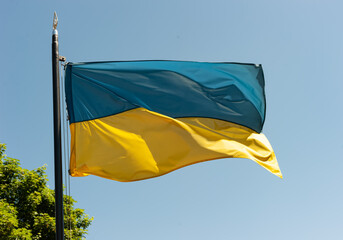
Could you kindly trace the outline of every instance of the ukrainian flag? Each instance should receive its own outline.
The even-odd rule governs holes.
[[[67,106],[70,119],[71,139],[71,149],[70,172],[72,176],[85,176],[90,174],[123,182],[140,180],[160,176],[191,164],[221,158],[249,158],[276,175],[282,177],[275,155],[269,142],[261,132],[265,117],[265,100],[263,71],[261,65],[234,63],[217,63],[174,61],[128,61],[126,62],[106,62],[68,63],[66,68],[65,85]]]

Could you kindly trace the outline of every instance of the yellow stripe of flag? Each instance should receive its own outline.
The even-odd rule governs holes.
[[[180,168],[193,164],[205,161],[222,158],[246,158],[254,161],[277,176],[282,177],[273,149],[265,136],[250,129],[236,124],[221,120],[208,118],[179,118],[175,119],[143,108],[138,108],[110,116],[97,119],[74,123],[70,125],[72,137],[72,146],[70,170],[72,176],[86,176],[90,174],[123,182],[135,181],[160,176]]]

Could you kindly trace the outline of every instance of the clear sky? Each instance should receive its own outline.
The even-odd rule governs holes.
[[[343,239],[343,194],[342,189],[343,149],[342,66],[343,62],[342,1],[326,0],[251,1],[243,0],[180,0],[50,1],[2,0],[0,6],[0,142],[7,143],[7,155],[21,160],[22,166],[31,170],[47,163],[48,169],[49,185],[54,188],[53,163],[53,141],[51,63],[51,39],[53,12],[58,13],[60,53],[70,62],[110,60],[148,60],[153,59],[261,63],[264,69],[266,82],[267,114],[263,132],[268,138],[276,153],[284,178],[280,179],[268,172],[251,160],[241,159],[224,159],[193,165],[158,178],[132,183],[121,183],[93,176],[71,179],[71,192],[79,207],[95,218],[89,230],[88,239],[97,240],[101,239],[184,240],[232,239],[236,240]]]

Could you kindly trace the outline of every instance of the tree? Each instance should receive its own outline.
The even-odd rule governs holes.
[[[46,240],[55,239],[55,205],[54,190],[49,189],[47,185],[48,180],[45,173],[46,167],[43,166],[34,170],[21,169],[19,160],[7,157],[5,154],[6,146],[0,143],[0,239]],[[87,233],[87,229],[90,225],[93,219],[84,213],[83,209],[74,208],[75,200],[69,196],[64,196],[64,227],[65,239],[71,240],[82,239]]]

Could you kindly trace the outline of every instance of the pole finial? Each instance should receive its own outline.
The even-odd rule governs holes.
[[[56,30],[58,22],[58,18],[55,10],[54,14],[53,25],[53,30]]]

